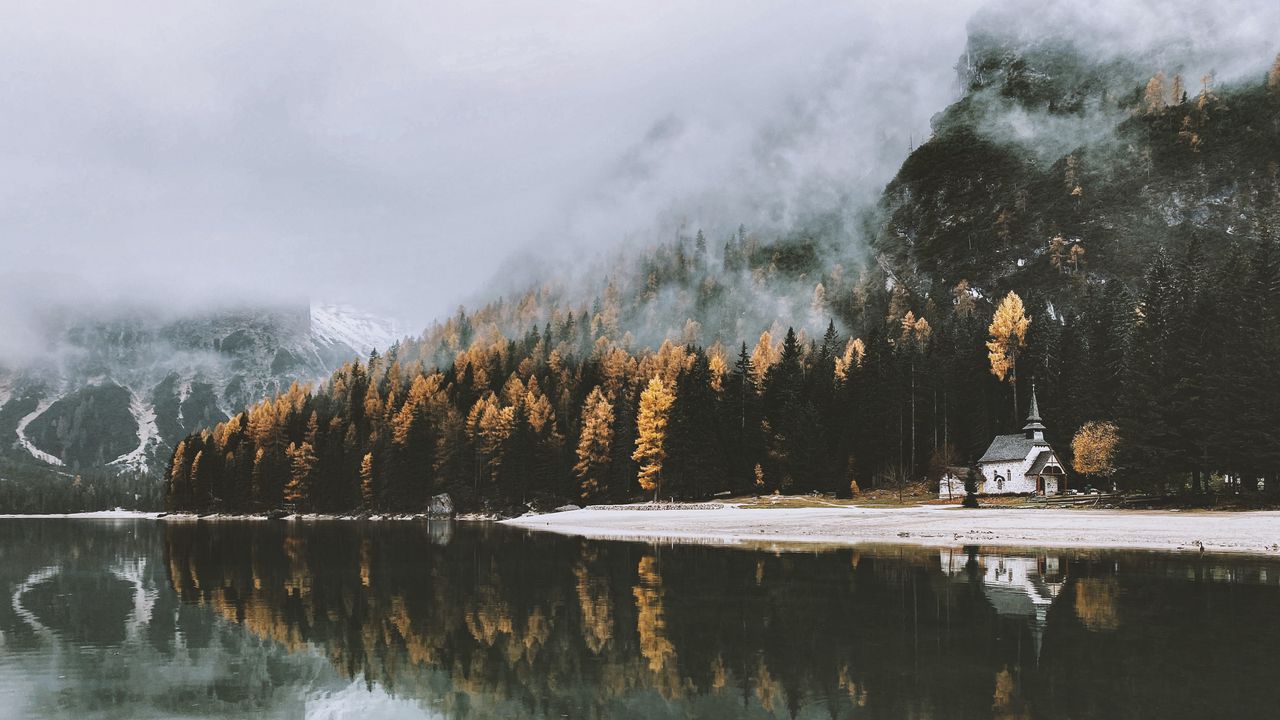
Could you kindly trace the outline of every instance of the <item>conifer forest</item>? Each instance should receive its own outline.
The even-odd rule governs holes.
[[[456,315],[363,361],[348,363],[314,388],[298,384],[176,444],[163,482],[167,508],[203,512],[415,512],[446,491],[462,509],[500,511],[649,499],[703,499],[726,493],[848,493],[935,481],[947,467],[970,467],[995,435],[1019,430],[1034,384],[1048,433],[1071,470],[1069,486],[1157,492],[1280,493],[1280,379],[1274,359],[1280,350],[1280,59],[1264,76],[1224,85],[1207,75],[1195,90],[1179,75],[1156,72],[1126,87],[1126,73],[1063,53],[1002,54],[997,46],[971,60],[967,95],[934,118],[934,135],[912,151],[873,209],[854,218],[830,216],[781,232],[679,230],[662,244],[626,250],[575,280],[551,279]],[[1066,118],[1109,111],[1116,125],[1046,161],[1043,149],[977,135],[997,101],[1007,108],[1042,104]]]

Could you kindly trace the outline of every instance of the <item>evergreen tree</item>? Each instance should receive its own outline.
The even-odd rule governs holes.
[[[1125,393],[1120,411],[1119,425],[1122,442],[1118,456],[1118,464],[1124,478],[1145,487],[1159,486],[1173,478],[1175,469],[1171,456],[1178,437],[1169,420],[1172,382],[1168,371],[1170,366],[1165,351],[1169,344],[1171,307],[1173,302],[1171,269],[1166,256],[1162,251],[1156,257],[1146,275],[1145,286],[1134,312],[1134,320],[1128,338],[1125,356],[1124,381]]]
[[[701,349],[689,348],[694,361],[678,375],[675,388],[675,400],[672,407],[667,447],[669,458],[667,462],[667,491],[681,496],[700,499],[713,489],[719,489],[724,475],[716,428],[717,400],[712,385],[709,359]]]

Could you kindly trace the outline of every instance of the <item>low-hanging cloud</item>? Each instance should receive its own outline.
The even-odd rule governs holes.
[[[960,92],[955,67],[977,2],[858,2],[731,0],[690,3],[497,2],[257,3],[192,2],[55,5],[17,0],[0,9],[0,145],[7,171],[0,181],[0,355],[34,342],[29,319],[52,304],[146,303],[168,309],[311,298],[353,303],[421,326],[463,301],[484,297],[515,273],[509,257],[581,257],[582,251],[650,240],[655,228],[679,226],[782,228],[812,212],[851,211],[873,199],[911,147],[927,138],[930,117]],[[1155,45],[1190,48],[1221,74],[1252,66],[1277,24],[1274,4],[1230,0],[1227,4],[1015,1],[1001,3],[988,15],[1024,32],[1074,32],[1099,54]]]
[[[880,141],[878,128],[833,126],[822,103],[863,104],[867,118],[903,113],[900,126],[925,131],[928,114],[955,89],[950,65],[963,40],[963,23],[972,8],[961,3],[940,12],[920,1],[905,4],[735,1],[609,4],[556,0],[535,5],[503,3],[124,3],[63,5],[18,1],[0,10],[0,148],[7,170],[0,182],[1,328],[14,339],[34,307],[128,299],[170,307],[304,297],[350,302],[422,324],[481,292],[505,256],[536,241],[616,242],[678,198],[699,197],[712,209],[716,192],[756,152],[780,186],[812,175],[796,165],[882,163],[876,156],[858,159],[822,146],[861,134],[869,147]],[[810,146],[760,147],[761,131],[773,125],[789,133],[789,112],[808,113]],[[845,72],[908,85],[909,100],[848,87],[849,98],[835,97]],[[907,151],[895,127],[893,155]],[[743,177],[759,196],[762,177]],[[63,278],[46,289],[43,278]]]

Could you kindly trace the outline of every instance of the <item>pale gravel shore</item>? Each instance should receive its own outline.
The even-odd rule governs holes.
[[[155,520],[162,514],[157,512],[146,512],[116,509],[114,510],[59,514],[0,514],[0,520],[7,519],[80,519],[103,520]]]
[[[608,512],[593,508],[545,515],[528,515],[503,522],[516,527],[601,539],[658,540],[758,546],[812,545],[843,546],[866,544],[905,543],[941,547],[973,545],[999,547],[1152,549],[1157,550],[1280,555],[1280,511],[1223,512],[1048,509],[964,509],[952,506],[924,506],[905,508],[861,508],[745,509],[729,506],[715,509],[695,510],[642,511],[613,507]]]

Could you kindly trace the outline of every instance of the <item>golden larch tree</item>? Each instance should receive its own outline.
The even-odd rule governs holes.
[[[1111,422],[1101,421],[1086,422],[1072,438],[1073,467],[1077,472],[1084,475],[1109,476],[1114,472],[1114,457],[1119,438],[1117,426]]]
[[[918,358],[926,352],[932,332],[931,326],[923,316],[916,318],[912,311],[908,311],[901,321],[900,346],[909,354],[911,425],[911,450],[908,463],[911,480],[915,481],[916,438],[916,412],[917,400],[915,366]],[[899,485],[900,496],[902,489]]]
[[[297,509],[309,501],[310,495],[311,476],[317,460],[312,443],[304,442],[300,444],[290,443],[287,452],[290,463],[290,477],[284,489],[284,501],[292,505]]]
[[[361,490],[362,499],[366,512],[371,511],[373,507],[375,496],[375,482],[373,462],[373,457],[372,453],[366,453],[362,459],[360,470]]]
[[[183,493],[186,483],[184,472],[186,462],[187,446],[185,440],[180,440],[175,450],[170,471],[168,492],[169,496],[170,509],[176,509],[175,503]]]
[[[1165,94],[1165,76],[1163,72],[1158,72],[1147,83],[1144,95],[1145,112],[1149,115],[1159,113],[1168,105]]]
[[[550,445],[557,448],[563,444],[563,438],[559,433],[554,408],[550,400],[542,391],[535,377],[531,377],[523,401],[528,422],[536,434]]]
[[[1268,72],[1266,86],[1269,92],[1280,96],[1280,54],[1278,54],[1270,71]]]
[[[198,504],[207,499],[210,491],[208,484],[204,482],[204,477],[205,472],[204,463],[204,451],[200,450],[196,454],[192,462],[190,470],[190,486],[194,501]]]
[[[957,317],[964,318],[970,317],[976,309],[976,301],[970,285],[967,279],[961,279],[952,290],[954,310]]]
[[[761,335],[751,355],[753,378],[757,388],[762,388],[764,378],[769,368],[781,358],[781,344],[774,342],[770,331],[766,330]]]
[[[852,338],[847,341],[843,354],[835,359],[835,365],[834,372],[836,381],[842,383],[847,381],[850,370],[861,367],[865,357],[865,343],[859,338]]]
[[[574,470],[580,484],[582,500],[589,500],[603,489],[610,461],[613,435],[614,408],[598,385],[593,389],[584,403],[582,414],[582,428],[577,450],[577,461]]]
[[[729,373],[729,361],[723,345],[718,341],[707,351],[709,367],[711,374],[711,386],[718,394],[724,390],[724,379]]]
[[[1016,368],[1018,356],[1026,344],[1026,336],[1031,320],[1026,314],[1022,299],[1015,292],[1011,291],[1000,301],[988,330],[992,339],[986,343],[989,353],[992,374],[1002,381],[1008,381],[1013,388],[1014,416],[1016,422],[1018,412]]]
[[[255,453],[251,473],[251,490],[254,501],[258,503],[271,503],[271,498],[266,497],[265,486],[267,479],[266,475],[268,471],[266,457],[266,448],[258,447]]]
[[[666,456],[665,447],[669,414],[675,398],[673,389],[655,375],[641,394],[637,423],[636,449],[631,458],[640,464],[638,480],[643,490],[654,492],[655,502],[660,491],[661,475]]]

